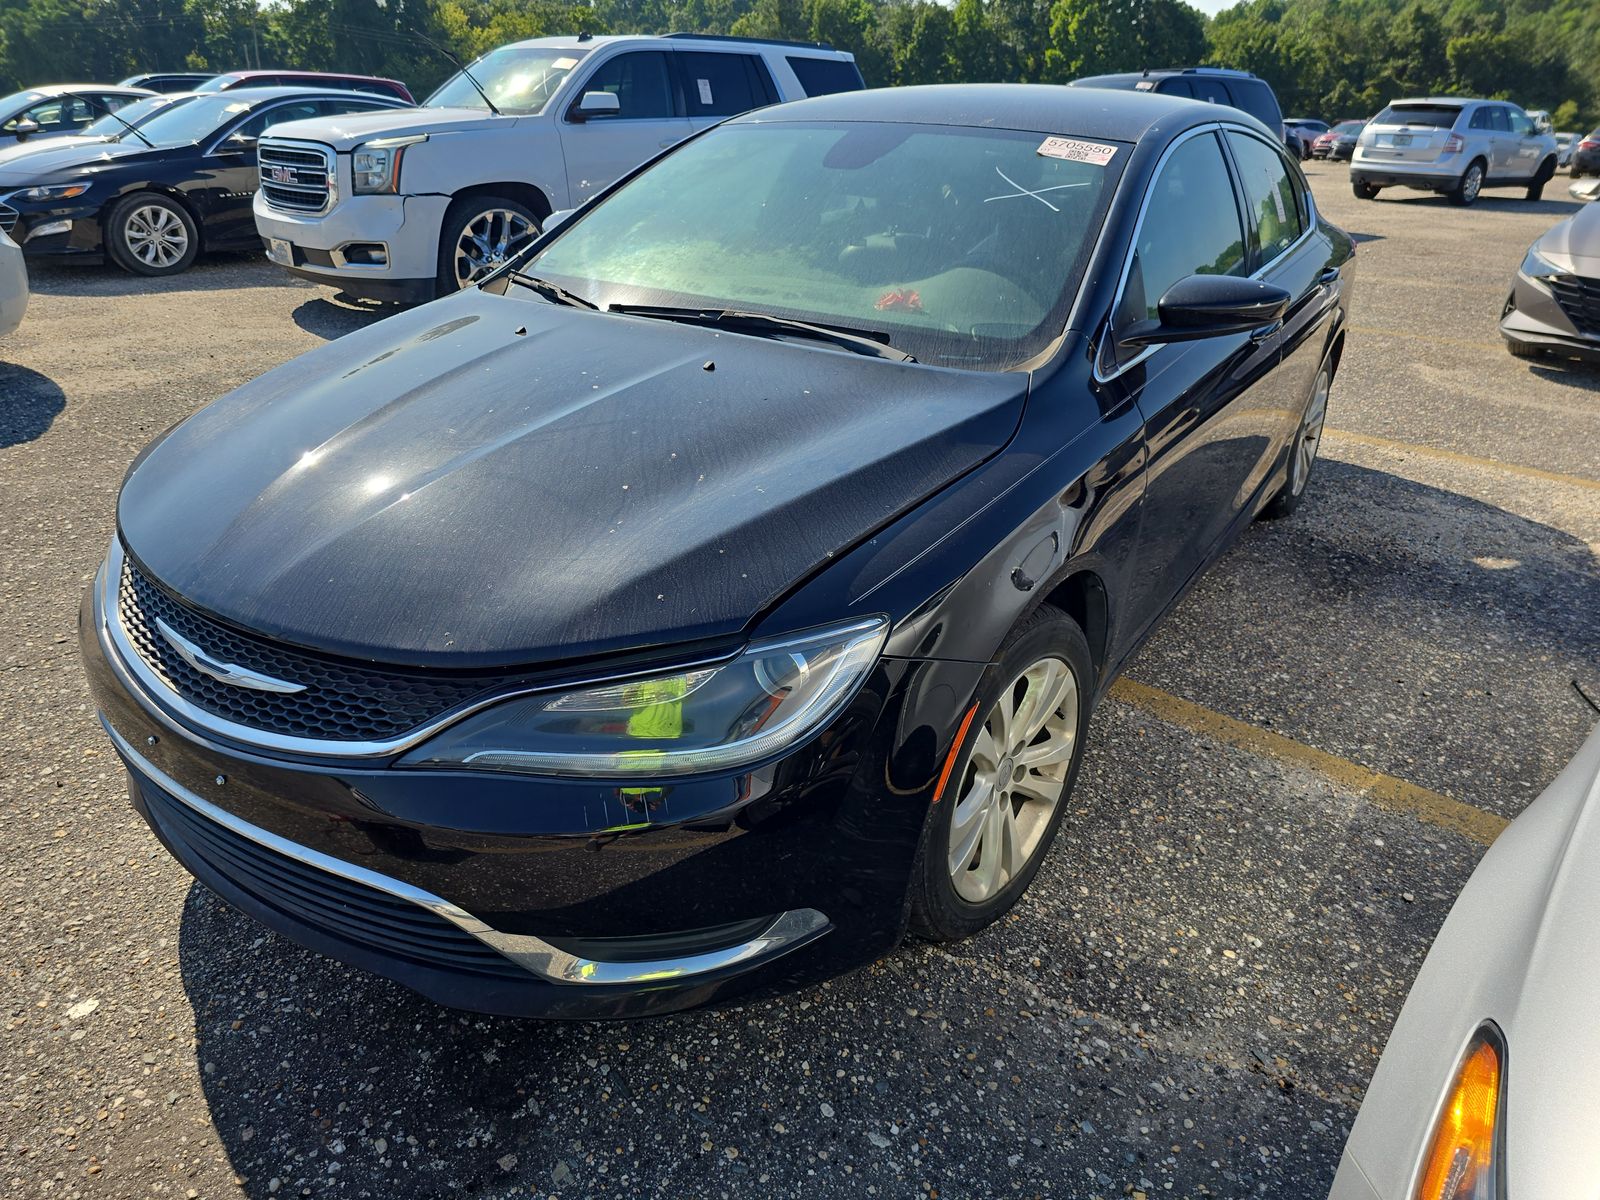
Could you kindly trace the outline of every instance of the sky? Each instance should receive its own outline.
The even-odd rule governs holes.
[[[1213,15],[1224,8],[1229,7],[1238,2],[1238,0],[1187,0],[1194,6],[1209,15]]]

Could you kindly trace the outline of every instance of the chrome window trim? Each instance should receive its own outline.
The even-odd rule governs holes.
[[[401,108],[410,107],[393,96],[346,92],[311,92],[301,95],[286,96],[254,108],[241,115],[223,129],[202,153],[208,156],[216,154],[218,149],[239,127],[265,112],[270,112],[283,106],[310,101],[343,100],[352,96],[367,97],[378,102],[372,109],[353,109],[346,115],[383,108]]]
[[[556,683],[506,689],[446,712],[431,721],[395,738],[379,740],[328,740],[279,734],[236,723],[192,704],[150,669],[123,629],[117,598],[125,555],[119,540],[114,540],[98,582],[97,603],[101,649],[123,683],[144,705],[175,716],[183,725],[197,732],[261,750],[318,759],[375,759],[393,757],[419,745],[451,725],[488,707],[527,695],[567,690],[731,662],[744,647],[723,656],[667,661],[655,666],[626,672],[579,676]]]
[[[1218,120],[1186,131],[1168,145],[1152,170],[1140,205],[1140,209],[1108,314],[1108,324],[1120,307],[1140,234],[1144,224],[1155,184],[1173,153],[1190,139],[1203,134],[1225,134],[1231,132],[1246,134],[1277,152],[1287,166],[1288,161],[1280,148],[1249,127],[1229,120]],[[1106,348],[1097,345],[1092,365],[1092,377],[1098,383],[1108,383],[1147,360],[1170,343],[1154,343],[1144,348],[1138,355],[1108,371],[1102,366]],[[1311,189],[1307,185],[1304,189],[1307,200],[1307,227],[1297,239],[1271,260],[1263,264],[1247,278],[1259,279],[1283,259],[1297,250],[1319,227],[1320,218]],[[1237,168],[1230,164],[1230,184]],[[1241,232],[1248,236],[1241,215]],[[1225,151],[1225,160],[1232,157]]]
[[[306,866],[415,905],[452,924],[540,980],[559,985],[631,985],[688,980],[739,965],[751,965],[797,948],[832,928],[828,918],[816,909],[798,909],[781,913],[756,937],[727,948],[697,954],[653,960],[620,962],[582,958],[532,935],[502,933],[448,900],[403,881],[342,860],[284,838],[231,813],[190,790],[138,753],[102,715],[101,722],[116,749],[134,772],[206,820]]]

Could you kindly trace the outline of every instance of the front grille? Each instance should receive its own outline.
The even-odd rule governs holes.
[[[130,560],[125,558],[118,593],[118,614],[122,628],[143,662],[173,691],[193,705],[232,722],[276,734],[334,741],[381,741],[398,737],[503,683],[504,676],[460,675],[401,670],[321,657],[277,644],[228,627],[175,600],[148,578]],[[158,619],[211,658],[306,688],[290,694],[254,690],[221,681],[194,668],[157,629]]]
[[[1556,275],[1547,277],[1546,281],[1563,311],[1579,331],[1588,335],[1600,336],[1600,280],[1573,275]]]
[[[7,205],[0,204],[0,231],[4,231],[8,235],[12,233],[19,217],[18,211]]]
[[[315,867],[237,833],[150,784],[141,782],[140,791],[151,816],[191,869],[219,876],[262,904],[357,947],[437,969],[527,981],[529,974],[487,945],[436,913],[393,895]]]
[[[268,205],[281,210],[299,213],[321,213],[328,207],[334,163],[331,153],[323,149],[263,140],[258,143],[258,163],[261,191]]]

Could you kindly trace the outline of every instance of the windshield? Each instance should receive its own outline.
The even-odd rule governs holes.
[[[116,138],[127,133],[127,125],[138,126],[162,109],[186,99],[169,95],[163,95],[143,98],[116,110],[114,114],[103,116],[80,131],[86,137]]]
[[[532,115],[540,113],[567,75],[588,51],[581,49],[509,46],[492,51],[470,64],[468,70],[499,110],[507,114]],[[483,98],[464,73],[456,73],[427,99],[424,106],[486,108]]]
[[[1424,126],[1443,129],[1452,128],[1462,110],[1457,106],[1421,104],[1389,105],[1372,120],[1373,125],[1407,125],[1420,127]]]
[[[225,93],[190,98],[186,103],[169,105],[143,122],[138,129],[142,138],[158,148],[169,148],[196,143],[233,118],[252,109],[252,101]],[[128,135],[132,141],[141,140]]]
[[[12,114],[15,110],[33,102],[47,98],[45,93],[30,90],[10,94],[0,99],[0,117]]]
[[[202,93],[215,93],[223,90],[238,82],[237,78],[232,75],[224,74],[215,76],[197,85],[193,90]]]
[[[524,268],[602,306],[641,304],[752,311],[887,334],[891,344],[925,362],[989,370],[1005,370],[1034,357],[1058,337],[1127,153],[1126,145],[1069,141],[1035,132],[925,125],[752,122],[720,126],[669,156],[574,221]],[[1105,166],[1056,155],[1106,160]]]

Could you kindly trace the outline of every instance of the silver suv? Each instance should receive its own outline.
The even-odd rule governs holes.
[[[1509,102],[1445,97],[1393,101],[1362,130],[1352,159],[1351,182],[1356,198],[1373,200],[1384,186],[1402,186],[1444,194],[1456,205],[1471,205],[1485,186],[1525,186],[1528,200],[1537,200],[1557,167],[1557,149],[1554,135],[1540,131],[1522,108]]]

